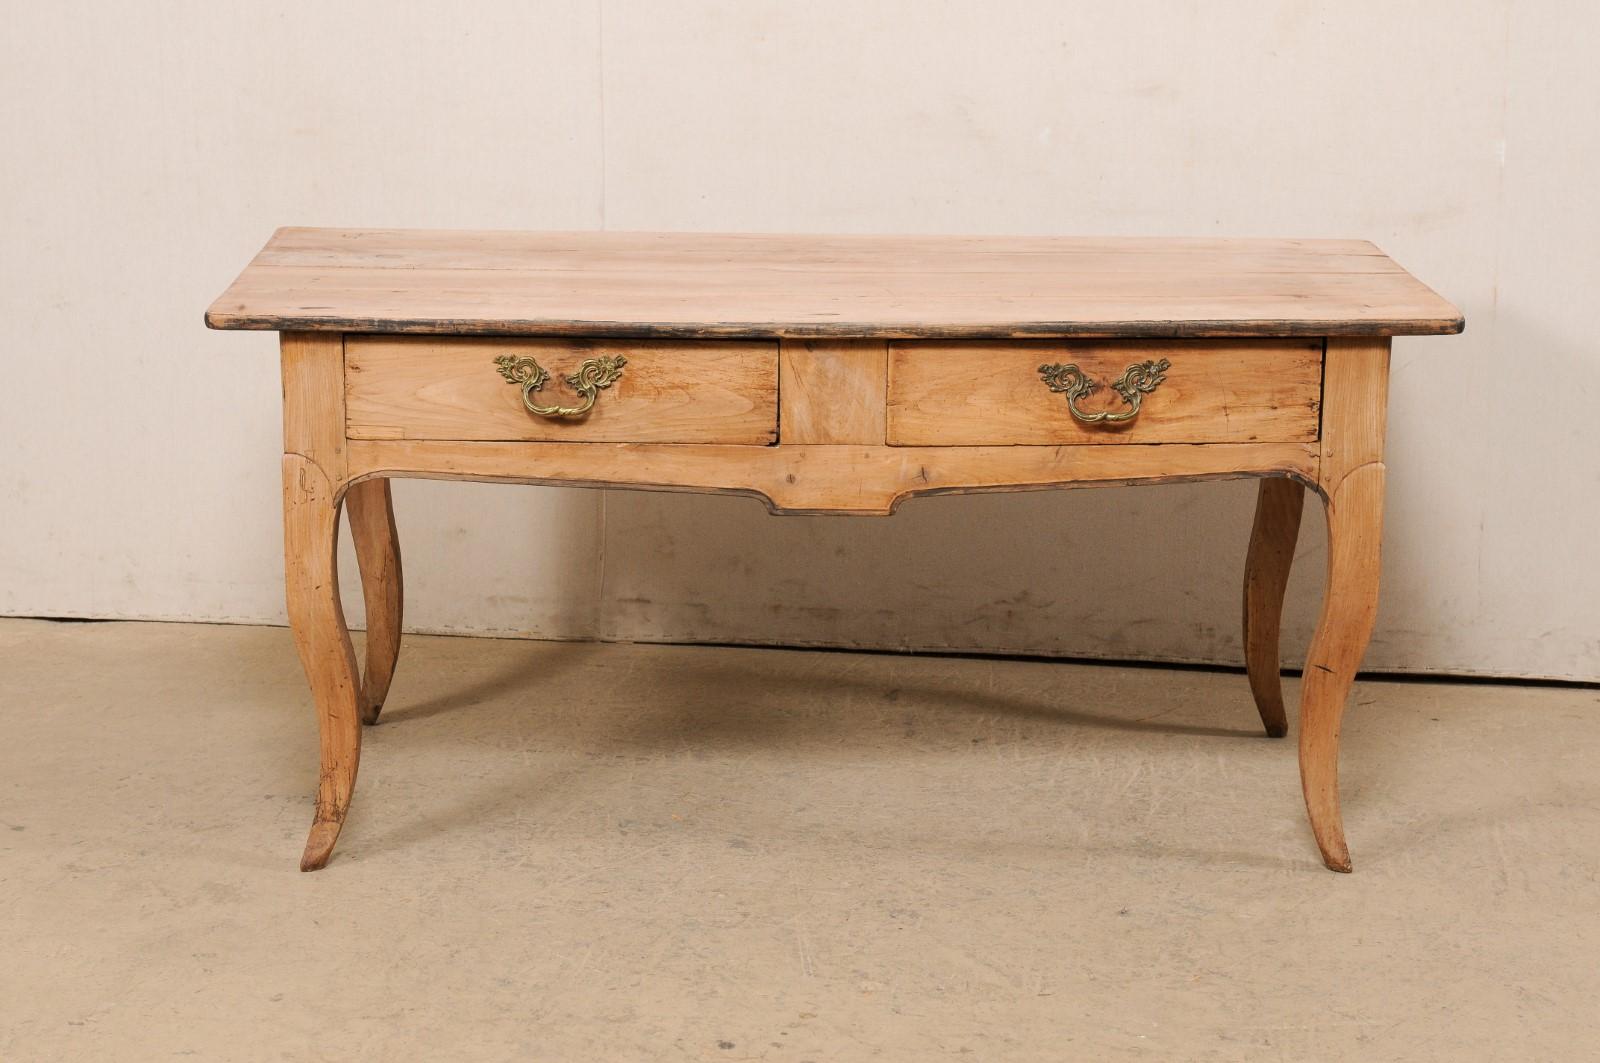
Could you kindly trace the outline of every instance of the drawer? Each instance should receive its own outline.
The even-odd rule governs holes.
[[[888,443],[899,446],[1053,444],[1305,442],[1318,438],[1323,340],[1226,339],[1181,341],[1116,340],[1025,342],[897,342],[890,344],[887,421]],[[1126,400],[1113,386],[1121,382],[1134,401]]]
[[[347,436],[358,439],[700,443],[766,445],[775,441],[777,428],[777,343],[771,342],[697,341],[637,341],[348,335],[345,342]],[[534,413],[525,406],[523,382],[543,372],[543,384],[527,393],[534,406],[574,409],[593,403],[583,414],[566,416]],[[584,394],[568,378],[586,368],[604,384]]]

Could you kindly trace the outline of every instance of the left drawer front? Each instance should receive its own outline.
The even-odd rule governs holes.
[[[777,343],[771,342],[695,341],[633,341],[349,335],[345,347],[347,431],[349,438],[505,441],[637,442],[766,445],[775,441],[777,429]],[[596,393],[593,407],[581,417],[546,417],[530,412],[524,405],[522,388],[504,378],[496,361],[505,357],[534,359],[549,378],[531,397],[538,406],[574,406],[581,402],[566,378],[589,359],[622,357],[625,361],[616,381]]]

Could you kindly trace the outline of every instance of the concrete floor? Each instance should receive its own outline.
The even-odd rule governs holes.
[[[1262,737],[1242,676],[1166,670],[775,651],[409,638],[385,722],[369,732],[355,806],[330,868],[308,876],[296,871],[316,774],[314,722],[287,632],[273,628],[0,622],[0,1060],[814,1060],[1540,1060],[1600,1058],[1600,699],[1593,689],[1361,683],[1346,726],[1346,812],[1356,874],[1323,871],[1302,815],[1292,743]]]

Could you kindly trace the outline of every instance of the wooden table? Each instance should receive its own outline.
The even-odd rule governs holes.
[[[1281,607],[1307,485],[1323,498],[1329,537],[1327,590],[1303,675],[1299,753],[1305,804],[1326,866],[1350,870],[1336,786],[1341,715],[1376,615],[1385,466],[1383,448],[1390,336],[1460,332],[1460,312],[1367,242],[1352,240],[907,237],[405,231],[282,228],[206,314],[211,328],[280,331],[285,423],[283,470],[289,619],[320,715],[321,774],[302,870],[326,864],[345,818],[356,778],[363,723],[375,723],[394,674],[402,619],[400,555],[387,480],[395,476],[736,493],[761,497],[774,513],[889,514],[902,499],[920,494],[1261,477],[1245,569],[1243,622],[1248,680],[1268,735],[1287,733],[1278,652]],[[338,595],[336,544],[341,508],[348,510],[369,618],[365,670],[358,669]]]

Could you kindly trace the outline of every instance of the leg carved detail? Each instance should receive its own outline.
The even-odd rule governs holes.
[[[1317,629],[1309,650],[1302,687],[1301,726],[1299,750],[1302,785],[1312,829],[1327,867],[1348,873],[1352,867],[1343,831],[1339,797],[1338,768],[1340,729],[1348,694],[1368,643],[1377,613],[1385,468],[1376,461],[1351,471],[1326,499],[1329,562],[1327,584]]]
[[[388,479],[372,479],[350,486],[345,501],[361,577],[367,617],[366,658],[361,694],[362,721],[367,724],[376,723],[391,685],[400,648],[403,604],[403,585],[399,545]]]
[[[339,596],[336,549],[340,507],[332,484],[316,464],[295,453],[283,457],[287,603],[291,629],[312,690],[319,722],[321,764],[313,823],[301,862],[303,872],[324,867],[338,837],[349,806],[357,773],[361,745],[360,684],[356,663]]]
[[[1261,479],[1254,523],[1248,550],[1243,595],[1243,632],[1246,670],[1254,699],[1268,736],[1281,737],[1287,733],[1287,720],[1282,692],[1279,642],[1283,603],[1302,516],[1305,487],[1300,482],[1284,477]]]

